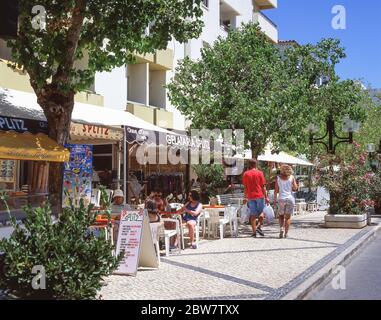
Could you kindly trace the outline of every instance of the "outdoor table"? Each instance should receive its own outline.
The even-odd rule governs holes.
[[[215,216],[217,215],[223,218],[225,214],[225,207],[227,206],[221,205],[203,205],[203,209],[210,214],[208,215],[205,214],[203,222],[203,237],[205,238],[206,223],[208,220],[208,224],[211,217],[211,216]],[[219,225],[216,224],[208,226],[208,228],[214,228],[218,226]]]
[[[209,212],[215,212],[217,211],[221,217],[222,215],[223,217],[225,210],[225,206],[220,205],[212,206],[208,205],[204,205],[203,208],[205,210]]]

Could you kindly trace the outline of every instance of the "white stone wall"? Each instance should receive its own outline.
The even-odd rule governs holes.
[[[119,67],[121,68],[116,68],[109,72],[96,73],[94,87],[95,92],[103,96],[104,98],[104,106],[116,109],[122,110],[126,110],[127,92],[127,86],[126,67]]]

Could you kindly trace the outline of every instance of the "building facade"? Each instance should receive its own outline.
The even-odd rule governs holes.
[[[278,43],[278,32],[277,27],[262,11],[277,8],[277,0],[202,0],[204,28],[201,36],[197,39],[193,39],[184,44],[171,40],[166,50],[157,51],[156,53],[137,56],[136,63],[118,68],[106,73],[97,73],[93,86],[86,91],[77,94],[75,100],[79,102],[108,107],[130,112],[142,119],[164,128],[183,130],[186,128],[186,122],[184,117],[169,101],[165,87],[170,81],[174,75],[174,70],[182,59],[187,56],[196,61],[201,55],[201,49],[205,46],[211,46],[218,37],[226,37],[230,28],[238,28],[242,23],[252,22],[258,22],[263,31],[273,43]],[[11,52],[4,40],[0,39],[0,87],[33,93],[27,74],[21,71],[13,70],[7,66],[7,61],[11,61]],[[78,68],[84,67],[88,64],[86,57],[76,64]]]
[[[78,93],[75,98],[76,103],[82,103],[102,107],[113,108],[122,111],[128,111],[141,119],[163,128],[185,130],[187,126],[186,118],[170,103],[165,86],[170,82],[174,75],[174,71],[180,61],[186,57],[196,60],[200,58],[202,47],[211,46],[220,37],[226,37],[230,29],[238,28],[241,24],[253,21],[258,22],[263,31],[273,43],[278,43],[278,34],[277,27],[261,11],[277,8],[277,0],[204,0],[202,5],[204,26],[203,32],[198,39],[192,39],[186,43],[170,42],[165,50],[161,50],[151,54],[136,56],[136,63],[115,69],[107,73],[97,73],[93,85],[88,90]],[[12,59],[11,51],[4,40],[0,39],[0,89],[4,89],[0,94],[7,94],[7,89],[14,90],[15,95],[34,94],[27,73],[21,70],[11,68],[7,65]],[[120,146],[114,141],[98,141],[88,142],[94,145],[94,167],[97,172],[105,169],[109,172],[119,170],[121,166],[119,156]],[[38,176],[42,173],[41,183],[46,190],[48,180],[44,178],[47,172],[46,166],[42,169],[38,167],[35,174],[22,174],[35,172],[27,168],[22,161],[17,161],[17,167],[12,188],[5,187],[14,191],[20,190],[23,185],[35,185],[29,181],[32,176]],[[84,54],[84,58],[75,64],[78,69],[85,69],[89,61]],[[75,136],[76,128],[73,124],[72,140]],[[81,141],[82,135],[76,142]],[[0,183],[0,189],[4,189]],[[29,177],[25,179],[21,176]]]
[[[202,34],[198,39],[193,39],[184,44],[171,40],[166,50],[158,51],[154,54],[148,54],[144,56],[137,56],[137,62],[114,70],[108,73],[97,73],[93,90],[103,96],[105,106],[122,110],[126,110],[147,121],[164,128],[182,130],[186,129],[187,123],[184,117],[169,101],[165,87],[171,80],[174,75],[174,71],[180,61],[186,57],[196,60],[201,57],[201,49],[206,46],[211,46],[220,37],[225,38],[230,28],[237,28],[243,23],[256,22],[272,42],[278,43],[278,31],[277,26],[262,12],[268,9],[277,9],[277,0],[203,0],[203,14],[204,28]]]

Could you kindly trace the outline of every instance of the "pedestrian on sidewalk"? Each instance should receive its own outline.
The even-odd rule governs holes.
[[[282,165],[280,169],[280,174],[277,178],[275,186],[274,199],[274,206],[275,208],[278,200],[278,210],[280,229],[279,238],[287,238],[289,229],[291,224],[291,218],[294,213],[295,199],[292,193],[298,190],[298,186],[295,177],[293,176],[293,172],[292,168],[288,165]]]
[[[249,170],[244,173],[243,177],[243,181],[245,197],[250,213],[250,223],[252,227],[253,237],[257,237],[257,231],[261,236],[265,236],[261,228],[263,222],[264,216],[263,212],[265,207],[265,204],[269,204],[269,199],[267,194],[265,178],[263,172],[257,169],[257,160],[251,159],[249,162]],[[258,226],[257,223],[257,218],[258,220]]]

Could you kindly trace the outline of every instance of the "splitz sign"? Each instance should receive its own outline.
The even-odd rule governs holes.
[[[85,124],[80,124],[72,123],[71,126],[70,135],[71,133],[71,138],[75,140],[76,137],[86,137],[93,138],[110,140],[114,140],[118,141],[123,139],[123,133],[120,129],[119,131],[115,129]]]
[[[16,118],[10,117],[0,116],[0,130],[5,131],[13,131],[21,133],[27,132],[36,133],[47,133],[48,131],[48,126],[47,122],[34,120]]]

